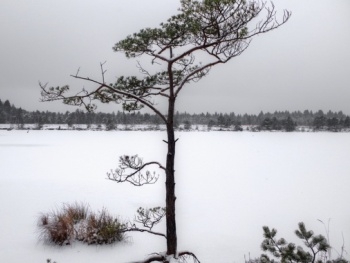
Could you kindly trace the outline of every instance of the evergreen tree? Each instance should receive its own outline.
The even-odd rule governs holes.
[[[295,130],[296,128],[296,124],[289,115],[287,118],[288,119],[286,119],[282,122],[283,124],[284,129],[288,132],[291,132]]]
[[[47,101],[58,100],[62,99],[64,103],[79,106],[84,105],[88,111],[95,110],[95,105],[91,104],[91,100],[99,100],[104,103],[115,102],[122,103],[124,110],[131,112],[146,107],[154,112],[166,126],[167,140],[166,166],[162,165],[158,162],[143,163],[137,156],[121,156],[120,161],[120,169],[110,175],[110,179],[117,182],[129,182],[135,185],[141,185],[154,182],[157,178],[150,173],[140,176],[141,170],[151,164],[157,164],[165,173],[166,234],[161,235],[166,238],[167,247],[166,257],[160,254],[144,262],[158,261],[168,262],[170,256],[175,257],[195,256],[189,252],[177,253],[177,236],[175,212],[175,153],[176,141],[174,129],[175,104],[180,92],[191,82],[198,81],[207,74],[216,65],[223,64],[240,55],[247,49],[252,38],[277,28],[287,22],[290,16],[289,12],[285,11],[282,21],[278,21],[273,4],[270,9],[266,3],[258,1],[230,0],[181,0],[181,7],[178,14],[171,17],[157,28],[149,28],[143,29],[119,42],[114,47],[115,51],[124,53],[127,58],[144,57],[149,57],[152,62],[148,69],[139,63],[139,68],[144,76],[119,77],[116,82],[109,84],[105,82],[105,71],[101,63],[102,82],[78,75],[72,77],[97,84],[97,88],[88,94],[86,92],[71,96],[67,96],[68,86],[48,88],[44,85],[40,85],[42,90],[42,100]],[[153,102],[157,95],[167,99],[167,114],[162,114]],[[258,18],[264,14],[262,20]],[[132,171],[128,176],[127,171]]]
[[[260,125],[260,129],[262,130],[266,130],[271,131],[273,126],[273,124],[272,120],[268,117],[264,119]]]
[[[192,126],[191,122],[187,120],[184,122],[184,129],[187,130],[191,130]]]
[[[114,130],[116,129],[116,125],[115,121],[111,118],[108,118],[106,124],[106,129],[107,131]]]
[[[327,118],[322,114],[323,115],[316,114],[318,115],[314,118],[313,125],[315,129],[316,130],[320,130],[324,128],[325,128],[325,127],[327,123]]]
[[[327,121],[328,130],[333,131],[335,132],[340,130],[340,127],[338,118],[334,117],[330,118],[328,118]]]
[[[207,125],[209,131],[214,125],[215,127],[216,123],[214,120],[210,119]]]
[[[11,114],[11,110],[12,108],[10,103],[9,100],[6,100],[3,105],[3,109],[7,114]]]
[[[275,117],[273,117],[271,121],[272,122],[271,127],[272,130],[280,130],[282,129],[280,121]]]
[[[241,125],[241,122],[237,121],[236,121],[234,125],[234,131],[243,131],[243,129]]]
[[[177,235],[175,205],[175,155],[176,141],[174,127],[175,104],[180,92],[194,81],[198,81],[208,74],[213,67],[220,64],[224,64],[243,53],[248,47],[250,42],[255,36],[266,33],[281,26],[289,20],[290,13],[285,11],[282,21],[278,21],[273,4],[269,8],[267,3],[258,1],[232,0],[181,0],[181,7],[178,14],[171,17],[157,28],[146,28],[129,36],[115,44],[114,51],[123,53],[127,58],[146,57],[153,62],[146,68],[139,63],[139,69],[145,75],[127,77],[121,76],[113,83],[109,84],[105,82],[105,71],[101,63],[102,82],[78,75],[72,77],[97,84],[96,88],[88,94],[84,93],[76,93],[72,96],[66,95],[69,90],[69,86],[57,87],[48,87],[41,85],[43,101],[50,101],[63,99],[63,103],[79,106],[84,105],[88,111],[95,110],[95,105],[90,104],[92,100],[99,100],[104,103],[114,102],[122,104],[124,110],[131,112],[146,107],[158,115],[166,127],[167,137],[167,152],[165,156],[166,166],[162,165],[158,162],[143,163],[137,156],[121,156],[120,161],[120,169],[111,175],[110,179],[119,182],[129,182],[135,185],[141,185],[154,182],[156,178],[150,172],[140,176],[141,170],[151,164],[157,164],[165,173],[166,234],[161,235],[166,239],[167,251],[166,256],[158,255],[144,262],[159,261],[165,262],[181,256],[194,256],[191,252],[177,253]],[[160,96],[167,99],[167,113],[163,115],[154,103],[155,99]],[[128,176],[127,171],[132,171]]]

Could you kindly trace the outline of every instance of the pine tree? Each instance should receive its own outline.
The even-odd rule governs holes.
[[[269,32],[279,27],[288,21],[291,13],[285,10],[280,22],[277,18],[274,6],[258,0],[249,1],[241,0],[181,0],[181,7],[178,14],[172,16],[157,28],[145,28],[116,43],[113,49],[117,52],[121,52],[128,58],[146,57],[153,62],[146,67],[139,62],[138,69],[144,76],[120,76],[115,83],[106,84],[104,66],[101,62],[101,80],[96,80],[76,74],[71,77],[96,84],[96,88],[90,92],[83,91],[77,95],[68,96],[70,86],[50,87],[40,84],[43,101],[63,100],[66,104],[85,107],[89,112],[97,108],[91,101],[98,100],[104,103],[116,102],[122,104],[124,110],[130,112],[136,111],[145,107],[154,112],[166,127],[167,139],[165,140],[167,147],[167,152],[165,156],[165,166],[158,162],[143,163],[137,156],[121,156],[120,161],[120,169],[110,175],[110,179],[117,182],[127,182],[140,186],[144,184],[154,183],[157,178],[151,173],[147,172],[141,176],[141,170],[150,165],[158,165],[165,174],[166,234],[162,235],[166,238],[167,251],[166,255],[175,257],[180,256],[194,256],[189,252],[177,253],[177,238],[175,204],[176,200],[175,191],[175,150],[177,141],[174,130],[174,121],[176,100],[182,90],[187,88],[190,83],[198,81],[208,74],[214,66],[227,63],[232,59],[242,54],[248,47],[251,41],[255,36]],[[167,111],[164,115],[154,102],[159,97],[167,99]],[[159,261],[169,261],[162,255],[158,255],[144,262]]]

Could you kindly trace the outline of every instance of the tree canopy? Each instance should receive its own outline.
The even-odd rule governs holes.
[[[139,70],[143,73],[143,77],[135,76],[120,76],[115,83],[107,84],[104,78],[103,62],[101,66],[102,82],[79,76],[78,72],[73,77],[86,80],[100,85],[98,89],[91,92],[84,90],[75,96],[66,97],[65,93],[69,90],[68,86],[59,87],[46,89],[46,85],[41,85],[43,91],[42,96],[45,101],[50,100],[63,99],[64,103],[74,105],[83,105],[90,111],[96,108],[91,102],[96,99],[104,103],[113,102],[122,103],[124,109],[129,111],[138,110],[146,106],[162,117],[163,121],[167,122],[165,118],[154,106],[154,97],[159,96],[176,99],[179,93],[186,84],[198,80],[207,75],[213,66],[224,63],[241,54],[247,49],[253,37],[270,31],[277,28],[287,22],[290,17],[291,13],[285,10],[281,22],[277,19],[274,5],[258,0],[254,1],[236,0],[207,0],[203,1],[191,0],[181,0],[181,7],[178,14],[170,17],[165,23],[161,23],[158,28],[146,28],[125,38],[114,45],[113,50],[124,53],[127,58],[148,57],[151,62],[151,66],[145,67],[138,62]]]

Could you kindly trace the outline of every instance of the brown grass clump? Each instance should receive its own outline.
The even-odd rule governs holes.
[[[40,232],[40,238],[46,242],[62,246],[71,244],[75,239],[89,244],[110,244],[124,239],[123,231],[124,225],[120,221],[109,214],[109,212],[105,209],[98,213],[89,212],[88,205],[76,203],[72,205],[68,204],[64,204],[61,210],[54,211],[40,216],[38,221],[38,225]]]
[[[63,207],[63,212],[66,214],[76,223],[87,218],[89,212],[89,208],[88,205],[82,203],[80,204],[76,202],[77,203],[71,204],[64,204]]]
[[[72,219],[66,214],[57,212],[53,212],[48,214],[42,214],[39,219],[39,224],[38,224],[41,234],[41,238],[45,240],[58,245],[69,245],[74,236],[74,224]]]

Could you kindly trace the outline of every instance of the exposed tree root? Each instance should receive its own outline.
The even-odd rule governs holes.
[[[194,263],[200,263],[200,262],[194,253],[187,251],[181,251],[183,252],[179,252],[178,257],[179,255],[179,259],[184,260],[184,262],[186,262],[186,258],[190,257],[191,258],[192,258]]]
[[[155,253],[150,257],[142,261],[132,262],[135,263],[153,263],[151,262],[173,263],[177,262],[182,263],[187,263],[189,259],[192,259],[193,260],[189,262],[197,263],[201,263],[200,262],[194,253],[187,251],[181,251],[183,252],[179,252],[175,258],[173,255],[168,255],[160,253]]]

